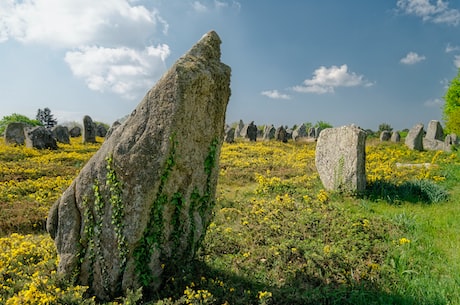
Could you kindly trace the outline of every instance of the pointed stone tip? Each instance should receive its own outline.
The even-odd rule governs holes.
[[[193,46],[187,54],[198,57],[203,57],[207,59],[213,59],[220,60],[221,53],[220,48],[221,40],[217,33],[213,29],[207,33],[203,35],[199,41]]]

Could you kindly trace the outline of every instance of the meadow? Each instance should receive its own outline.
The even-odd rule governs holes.
[[[458,152],[410,151],[401,143],[383,143],[369,138],[366,148],[366,168],[368,183],[366,193],[354,196],[326,191],[322,186],[315,168],[315,143],[243,142],[223,145],[220,158],[220,171],[214,219],[209,226],[202,246],[193,261],[183,266],[182,274],[165,278],[165,284],[153,300],[142,300],[142,291],[132,291],[125,297],[106,304],[438,304],[460,304],[460,222],[458,218],[460,211],[460,165]],[[5,145],[0,139],[0,273],[0,304],[96,304],[97,300],[85,295],[86,288],[62,280],[56,270],[58,260],[52,239],[45,233],[44,225],[49,208],[76,176],[81,168],[100,146],[104,139],[99,139],[97,144],[81,144],[81,138],[73,138],[70,145],[61,144],[57,151],[45,151]],[[417,166],[426,163],[430,166]]]

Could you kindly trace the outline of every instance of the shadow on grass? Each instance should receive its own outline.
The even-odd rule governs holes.
[[[396,204],[402,202],[421,203],[430,204],[449,200],[449,195],[446,189],[430,180],[416,180],[406,181],[401,184],[396,184],[381,180],[377,180],[377,181],[369,183],[363,196],[368,199],[373,201],[382,200],[389,202],[387,203]]]
[[[344,285],[338,286],[325,284],[314,278],[306,278],[301,272],[293,279],[279,286],[275,286],[258,282],[251,281],[242,277],[220,270],[215,269],[199,261],[194,261],[184,272],[184,277],[171,279],[160,289],[160,293],[155,298],[159,300],[173,296],[182,296],[187,288],[192,288],[198,296],[202,290],[210,291],[214,299],[212,303],[204,302],[196,304],[288,304],[292,305],[301,304],[330,304],[422,304],[412,297],[384,291],[368,282],[364,282],[351,286]],[[423,304],[442,305],[446,303],[439,300],[423,300]],[[196,303],[188,301],[191,305]]]

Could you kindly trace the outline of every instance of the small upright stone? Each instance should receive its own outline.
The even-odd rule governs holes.
[[[446,145],[456,145],[460,144],[458,142],[458,138],[456,134],[455,133],[451,133],[453,134],[450,134],[446,136],[444,141]]]
[[[366,187],[365,158],[365,150],[366,132],[358,127],[352,125],[335,128],[329,128],[322,130],[317,142],[315,161],[320,178],[325,188],[329,190],[335,190],[353,193],[359,193],[364,191]]]
[[[390,141],[395,143],[399,143],[401,139],[400,133],[398,131],[394,131],[391,136]]]
[[[83,117],[83,143],[96,143],[96,126],[91,117],[87,115]]]
[[[380,140],[381,142],[385,141],[389,141],[391,137],[391,132],[386,130],[385,130],[381,132],[380,136]]]
[[[77,137],[81,136],[81,128],[77,126],[72,127],[69,131],[70,137]]]
[[[25,143],[26,136],[25,132],[26,124],[19,122],[13,122],[8,124],[5,130],[4,135],[5,142],[8,144],[20,145],[24,145]]]
[[[105,126],[101,124],[97,124],[99,125],[96,125],[96,136],[101,137],[105,137],[107,133],[107,130]]]
[[[412,128],[407,135],[405,140],[405,144],[409,149],[421,151],[423,150],[423,145],[424,125],[420,123],[416,125],[412,127]]]
[[[66,126],[58,125],[52,128],[52,132],[53,136],[56,140],[58,142],[66,144],[70,144],[70,140],[68,128]]]
[[[245,137],[241,135],[242,131],[245,126],[244,122],[240,119],[240,120],[235,129],[235,136],[236,138],[243,137]]]
[[[275,139],[278,141],[280,141],[287,144],[288,140],[286,129],[282,126],[281,126],[277,128],[275,134]]]
[[[267,141],[267,140],[271,140],[275,138],[275,136],[276,128],[272,125],[266,125],[264,129],[263,137],[262,138]]]
[[[25,144],[26,142],[26,147],[41,149],[52,149],[54,150],[58,148],[57,143],[51,131],[43,126],[35,126],[37,127],[27,128],[25,133],[26,135]]]
[[[444,141],[444,134],[443,129],[440,122],[436,120],[431,120],[428,125],[425,137],[426,139],[430,139],[435,140]]]
[[[258,129],[256,125],[255,126],[254,121],[252,121],[246,128],[246,136],[249,140],[250,141],[257,141]]]
[[[224,141],[227,143],[234,143],[235,133],[235,128],[228,126],[227,126],[225,130]]]
[[[114,122],[107,132],[105,136],[107,140],[116,129],[117,128],[122,124],[118,121],[118,120]]]
[[[307,129],[305,124],[302,124],[296,128],[292,133],[292,138],[294,141],[298,141],[302,140],[302,139],[307,137]]]

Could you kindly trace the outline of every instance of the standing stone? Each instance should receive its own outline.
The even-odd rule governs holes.
[[[121,124],[118,120],[114,122],[107,132],[105,136],[107,140],[110,137],[114,130],[121,125]]]
[[[86,115],[83,119],[83,143],[96,143],[96,126],[90,116]]]
[[[293,132],[292,135],[292,139],[295,141],[299,141],[302,139],[307,137],[307,129],[305,124],[302,124],[296,128]]]
[[[285,127],[286,135],[286,143],[289,139],[293,139],[292,138],[293,129],[289,128],[288,127],[288,126]]]
[[[428,125],[425,137],[426,139],[430,139],[443,141],[444,139],[444,134],[443,129],[440,122],[436,120],[431,120]]]
[[[458,138],[456,134],[455,133],[451,133],[453,134],[450,134],[446,136],[444,141],[446,145],[458,145]]]
[[[390,141],[395,143],[399,143],[401,139],[400,133],[398,131],[394,131],[391,136]]]
[[[241,135],[241,133],[243,129],[245,126],[244,122],[240,119],[240,120],[235,130],[235,136],[236,138],[241,137],[245,137]]]
[[[275,138],[276,128],[272,125],[266,125],[264,129],[263,140],[271,140]]]
[[[439,121],[435,120],[431,120],[428,125],[427,131],[425,136],[423,139],[423,148],[427,150],[442,150],[447,152],[451,152],[451,145],[446,142],[444,138],[444,133],[441,125]]]
[[[5,130],[4,135],[5,142],[8,144],[20,145],[24,145],[26,137],[25,132],[26,124],[19,122],[13,122],[8,124]]]
[[[391,132],[386,130],[385,130],[381,132],[380,136],[380,140],[381,142],[385,141],[389,141],[391,137]]]
[[[228,126],[227,127],[225,130],[224,141],[227,143],[234,143],[235,129],[235,128]]]
[[[423,140],[424,128],[423,124],[420,123],[416,125],[412,127],[412,128],[407,135],[405,140],[405,144],[409,149],[421,151],[423,150]]]
[[[105,137],[107,133],[107,130],[105,126],[101,124],[98,124],[96,127],[96,136],[101,137]]]
[[[68,128],[66,126],[58,125],[52,128],[52,132],[53,136],[56,140],[58,142],[66,144],[70,144],[70,140]]]
[[[286,143],[288,141],[286,129],[282,126],[281,126],[279,127],[278,127],[275,133],[275,139],[278,141],[282,141],[280,142]]]
[[[254,121],[252,121],[246,128],[246,136],[249,140],[250,141],[256,141],[257,139],[258,131],[257,127],[254,123]]]
[[[314,135],[315,139],[319,139],[317,138],[319,137],[322,130],[322,128],[320,127],[316,127],[315,130]]]
[[[310,138],[317,138],[315,134],[315,129],[314,127],[310,127],[308,130],[307,135]]]
[[[320,178],[325,188],[329,190],[335,190],[354,193],[364,191],[366,187],[365,158],[365,150],[366,132],[358,127],[352,125],[335,128],[328,128],[322,131],[317,141],[315,161]]]
[[[48,214],[47,229],[54,240],[60,257],[58,271],[69,279],[72,275],[78,284],[89,286],[89,292],[104,300],[111,299],[131,289],[142,288],[146,295],[156,292],[170,276],[182,276],[182,268],[194,255],[212,217],[218,173],[218,161],[223,137],[226,107],[230,96],[230,68],[220,61],[220,37],[212,30],[206,35],[171,67],[148,93],[126,121],[117,128],[85,166],[71,185],[55,203]]]
[[[27,147],[41,149],[52,149],[54,150],[58,148],[56,141],[51,131],[43,126],[37,126],[30,128],[26,128],[25,132],[26,136],[25,142]]]
[[[81,128],[77,126],[76,126],[72,128],[71,128],[69,132],[70,136],[73,137],[77,137],[81,136]]]

